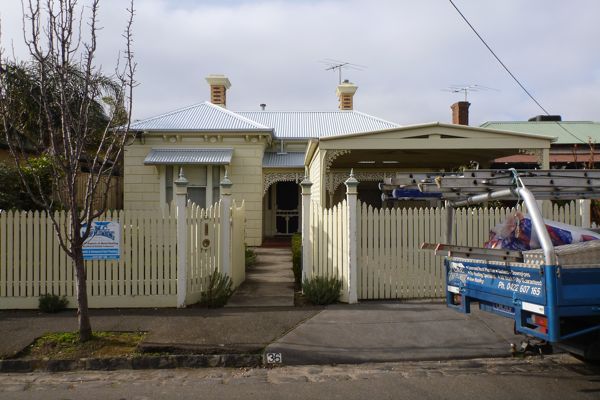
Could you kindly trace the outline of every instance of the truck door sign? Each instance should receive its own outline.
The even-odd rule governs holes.
[[[509,292],[516,294],[519,297],[526,297],[541,298],[543,294],[541,277],[538,270],[513,266],[507,267],[507,266],[484,264],[456,262],[451,261],[448,273],[448,284],[461,287],[483,287],[504,293]]]

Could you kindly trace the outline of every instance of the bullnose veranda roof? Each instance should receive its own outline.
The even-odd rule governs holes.
[[[254,111],[234,112],[208,102],[204,102],[147,119],[133,122],[130,128],[135,131],[179,132],[236,131],[245,132],[252,131],[271,132],[276,139],[312,139],[397,128],[401,126],[357,111]]]
[[[225,165],[230,163],[234,149],[228,148],[191,148],[172,148],[152,149],[146,157],[144,161],[144,165],[166,165],[173,164],[182,165],[186,164],[209,165]]]
[[[265,152],[263,158],[263,167],[268,168],[299,168],[304,167],[304,162],[305,152],[289,152],[285,153],[269,152]]]

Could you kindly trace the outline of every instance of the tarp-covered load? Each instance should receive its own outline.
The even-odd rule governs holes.
[[[522,251],[541,248],[541,246],[536,234],[532,229],[532,223],[530,218],[526,215],[520,212],[514,212],[503,222],[495,226],[490,232],[490,238],[483,246],[487,248],[518,250]],[[558,246],[600,239],[600,234],[582,228],[548,220],[544,220],[548,232],[551,240],[554,246]]]

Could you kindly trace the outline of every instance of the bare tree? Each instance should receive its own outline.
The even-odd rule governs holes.
[[[107,77],[96,65],[99,0],[92,0],[81,6],[77,0],[22,0],[24,40],[31,59],[22,63],[8,62],[0,52],[0,110],[5,138],[27,192],[50,216],[62,248],[71,259],[76,275],[79,336],[81,341],[90,340],[92,333],[88,310],[83,244],[89,235],[92,222],[105,211],[109,185],[100,185],[101,180],[110,180],[122,157],[123,148],[128,141],[135,67],[132,48],[133,0],[128,3],[126,26],[123,35],[125,46],[118,58],[114,73]],[[23,173],[31,154],[45,156],[51,165],[51,180],[54,187],[49,196],[42,179],[26,180]],[[88,172],[83,204],[78,204],[78,181],[84,163]],[[58,206],[68,211],[69,217],[63,227],[52,213]],[[26,84],[15,78],[15,73],[22,73]],[[99,196],[102,200],[98,210],[94,200]]]

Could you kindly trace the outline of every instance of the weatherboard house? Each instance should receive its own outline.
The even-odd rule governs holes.
[[[124,159],[124,208],[129,209],[158,209],[170,203],[174,197],[174,183],[181,167],[189,182],[187,198],[202,206],[211,205],[219,199],[219,184],[226,172],[233,185],[231,194],[235,200],[244,200],[246,205],[246,244],[257,247],[267,237],[290,234],[299,231],[301,215],[300,183],[306,176],[312,183],[312,200],[328,207],[343,199],[345,191],[343,184],[352,168],[359,183],[359,199],[374,206],[383,206],[377,183],[401,170],[451,170],[475,161],[482,167],[487,167],[496,159],[526,152],[535,156],[541,167],[549,167],[549,151],[553,138],[545,135],[468,126],[468,103],[460,102],[453,105],[453,124],[437,122],[404,126],[356,111],[353,106],[357,86],[346,81],[337,86],[338,110],[308,111],[273,111],[262,109],[251,111],[232,111],[226,108],[227,91],[231,85],[229,79],[222,75],[210,75],[206,79],[210,87],[210,100],[133,123],[131,128],[136,134],[135,142],[126,148]]]

